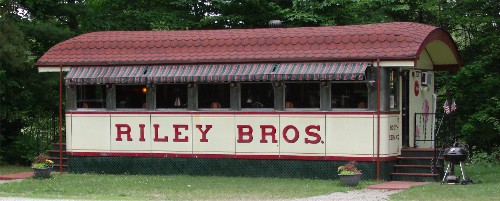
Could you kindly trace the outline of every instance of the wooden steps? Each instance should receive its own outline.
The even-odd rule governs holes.
[[[415,176],[428,177],[432,177],[439,176],[439,174],[427,173],[391,173],[391,175],[395,175],[408,176]]]
[[[435,181],[439,181],[440,178],[443,171],[444,161],[443,161],[442,150],[438,149],[430,148],[406,148],[401,150],[401,156],[398,157],[397,164],[393,166],[394,168],[393,173],[390,173],[391,177],[391,180],[398,181],[415,181],[422,182]]]
[[[64,143],[62,143],[62,149],[63,147],[62,154],[62,166],[61,168],[60,159],[61,161],[60,154],[60,148],[59,143],[53,143],[52,145],[52,149],[47,151],[48,153],[49,159],[53,161],[54,162],[54,166],[53,171],[59,172],[61,169],[62,167],[62,171],[67,171],[69,167],[67,164],[68,159],[67,157],[66,148],[66,144]]]
[[[432,165],[394,165],[394,167],[401,168],[432,168]],[[437,168],[442,168],[444,167],[439,165],[437,166],[435,167]]]

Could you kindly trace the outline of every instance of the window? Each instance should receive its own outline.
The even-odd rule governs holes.
[[[117,85],[116,88],[116,107],[119,108],[146,108],[146,96],[147,90],[146,86],[142,85]]]
[[[157,85],[156,90],[156,104],[157,108],[187,108],[187,84],[163,84],[161,85]]]
[[[368,100],[368,91],[366,82],[354,82],[356,83],[350,82],[345,83],[339,82],[333,82],[331,88],[331,99],[332,109],[339,108],[367,108]]]
[[[274,93],[272,83],[241,83],[241,108],[274,108]]]
[[[106,86],[104,85],[78,85],[76,89],[77,93],[77,108],[106,108]]]
[[[298,83],[285,83],[285,108],[320,108],[320,86],[318,82],[302,82]]]
[[[199,108],[229,108],[230,106],[230,88],[229,84],[199,84],[198,87],[198,104]]]
[[[398,100],[399,94],[399,73],[398,69],[391,69],[389,73],[390,85],[390,94],[389,101],[390,109],[399,109],[398,103],[399,104]]]

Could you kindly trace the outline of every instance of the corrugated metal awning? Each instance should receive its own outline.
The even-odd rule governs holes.
[[[149,67],[147,66],[129,66],[97,67],[94,66],[90,67],[72,67],[66,77],[66,84],[87,85],[95,84],[118,83],[143,83],[146,81],[143,75]]]
[[[370,62],[324,62],[322,63],[271,63],[249,64],[209,64],[187,65],[136,66],[102,66],[80,67],[72,67],[66,78],[66,83],[80,85],[113,83],[122,84],[145,83],[177,83],[200,82],[220,82],[243,81],[287,81],[292,80],[296,81],[307,80],[365,80],[365,70]]]
[[[186,65],[164,66],[151,66],[149,73],[146,75],[149,82],[156,83],[172,83],[195,82],[218,82],[241,81],[256,81],[269,80],[269,75],[273,68],[276,64],[211,64],[209,65]]]
[[[364,80],[365,76],[365,71],[368,65],[368,62],[331,62],[327,63],[293,63],[283,64],[279,65],[274,76],[275,79],[271,80]]]

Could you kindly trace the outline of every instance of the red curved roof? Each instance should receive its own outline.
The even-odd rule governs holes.
[[[372,60],[376,59],[387,60],[400,60],[415,59],[429,39],[434,39],[436,34],[441,38],[445,36],[445,41],[459,60],[455,45],[447,32],[437,27],[417,23],[405,22],[358,25],[321,27],[246,29],[206,30],[171,31],[110,31],[87,33],[62,42],[54,46],[39,59],[36,65],[41,67],[48,66],[115,65],[181,64],[206,63],[285,62],[302,61],[335,61]]]

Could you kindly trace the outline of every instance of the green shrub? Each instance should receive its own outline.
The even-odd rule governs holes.
[[[1,161],[6,164],[29,165],[34,157],[48,149],[53,141],[55,128],[54,119],[49,116],[51,115],[42,115],[31,117],[24,119],[22,124],[17,125],[9,134],[4,133],[4,139],[1,140],[2,145],[0,148]]]
[[[494,148],[492,153],[490,154],[484,151],[485,150],[480,150],[475,146],[473,146],[471,152],[470,164],[495,164],[500,162],[499,160],[500,154],[500,150],[498,147]]]

